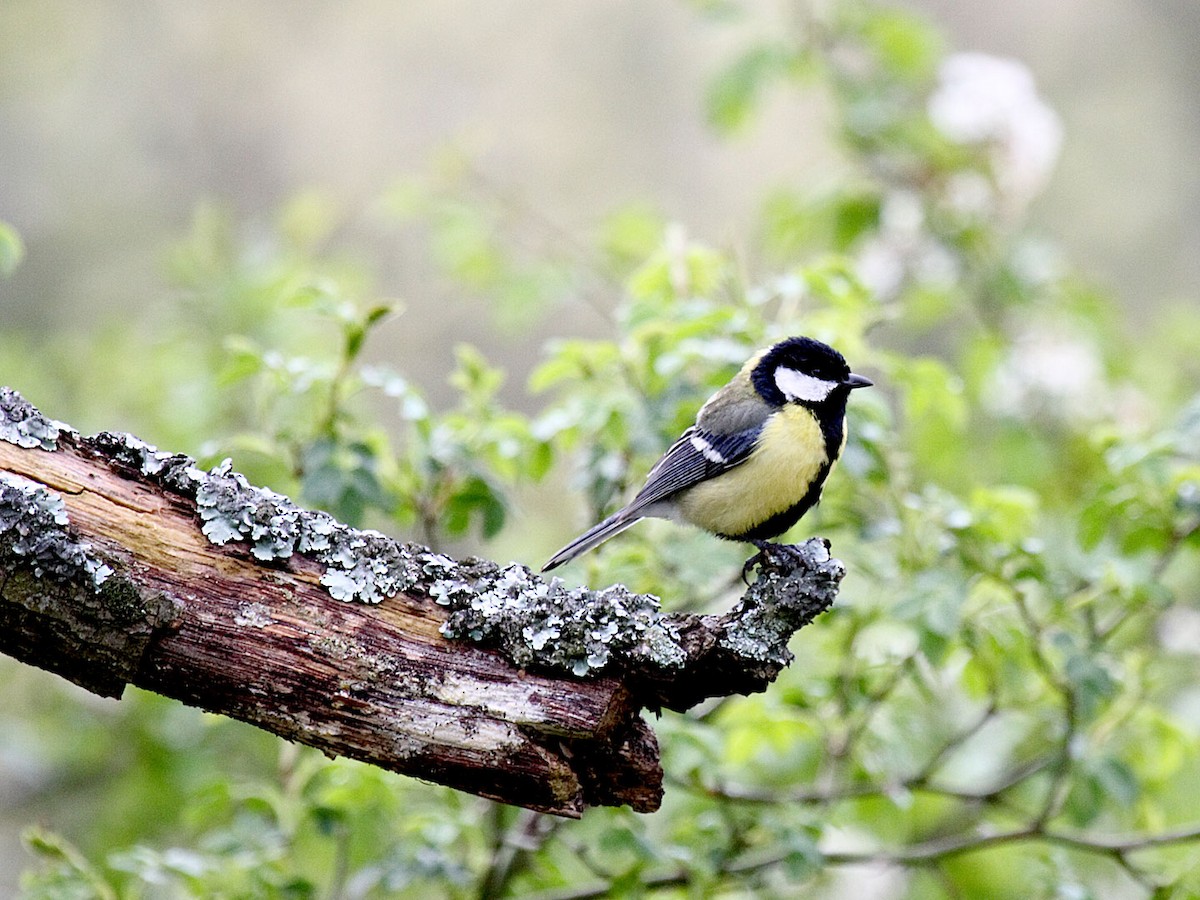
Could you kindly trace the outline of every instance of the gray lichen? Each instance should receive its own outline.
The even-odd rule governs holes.
[[[246,540],[252,545],[252,554],[259,560],[286,559],[297,551],[300,540],[300,511],[285,497],[267,489],[254,487],[239,473],[231,471],[231,460],[227,459],[203,478],[197,488],[195,497],[203,523],[202,532],[215,544],[222,545],[234,540]]]
[[[206,473],[188,455],[164,453],[131,435],[106,432],[85,440],[88,445],[102,452],[111,460],[134,469],[160,485],[195,500],[200,515],[202,532],[214,544],[223,545],[232,541],[247,541],[254,557],[264,562],[285,560],[298,552],[327,566],[320,580],[332,597],[341,600],[375,604],[414,585],[419,573],[413,554],[397,541],[375,531],[356,529],[340,523],[327,513],[302,509],[285,496],[266,488],[252,486],[243,474],[233,471],[229,458]]]
[[[51,451],[57,449],[57,442],[61,433],[72,431],[67,425],[47,418],[16,391],[8,387],[0,387],[0,439],[26,449],[36,448]]]
[[[718,640],[718,645],[743,659],[783,666],[791,662],[792,656],[786,645],[794,633],[832,605],[845,572],[843,564],[830,555],[828,544],[823,539],[813,538],[802,544],[779,546],[770,549],[760,568],[759,575],[738,604],[723,618],[727,623]]]
[[[16,475],[0,472],[0,540],[5,548],[0,556],[9,555],[30,566],[36,578],[50,577],[67,582],[89,584],[97,591],[113,573],[111,568],[94,554],[90,545],[75,539],[70,533],[68,515],[62,498],[42,486]]]
[[[238,627],[262,628],[270,625],[275,621],[268,606],[261,603],[255,602],[244,602],[239,604],[233,620]]]
[[[444,635],[498,648],[518,666],[573,672],[577,677],[603,669],[616,659],[639,659],[655,668],[666,669],[682,665],[686,657],[677,633],[662,617],[659,601],[654,596],[634,594],[621,584],[598,591],[567,587],[558,577],[547,582],[532,574],[528,568],[514,563],[503,568],[477,559],[457,567],[443,557],[425,559],[424,573],[437,576],[439,565],[455,577],[436,577],[429,590],[434,599],[451,610],[441,630]]]
[[[819,538],[800,545],[772,547],[760,562],[758,578],[735,607],[724,616],[663,615],[656,597],[634,594],[620,584],[598,591],[568,587],[557,578],[545,582],[520,565],[499,566],[479,559],[458,563],[431,554],[423,558],[423,573],[431,579],[428,592],[451,612],[441,630],[444,635],[495,648],[520,667],[570,673],[580,676],[611,669],[629,673],[649,687],[646,694],[673,708],[686,708],[704,698],[734,691],[759,689],[793,658],[787,646],[792,634],[833,604],[844,569]]]
[[[159,628],[168,627],[178,614],[178,600],[163,593],[145,589],[121,573],[114,572],[87,542],[77,539],[62,498],[40,484],[9,473],[0,473],[0,585],[4,589],[0,610],[0,651],[58,674],[102,696],[118,697],[138,672],[148,646]]]
[[[354,529],[340,523],[324,512],[303,510],[282,494],[250,485],[243,475],[232,471],[229,459],[202,477],[194,493],[203,523],[202,530],[213,543],[223,544],[235,539],[250,542],[253,555],[261,560],[285,559],[298,552],[315,559],[327,567],[320,581],[335,599],[375,604],[412,586],[419,576],[414,556],[397,542],[376,531]]]
[[[418,580],[417,564],[412,553],[396,541],[372,530],[358,530],[334,522],[326,547],[316,549],[317,557],[328,566],[320,581],[336,599],[376,603],[412,587]]]
[[[157,483],[178,493],[194,497],[197,488],[206,477],[206,473],[197,466],[195,460],[185,454],[175,454],[159,451],[153,446],[128,433],[103,432],[86,439],[86,443],[91,447],[102,452],[109,459],[119,464],[132,468],[149,477]]]
[[[202,522],[202,531],[211,542],[222,545],[235,540],[249,542],[253,556],[262,561],[286,560],[298,552],[327,566],[320,582],[338,600],[377,603],[414,585],[420,574],[412,553],[399,543],[375,531],[362,531],[339,523],[326,513],[301,509],[281,494],[251,485],[243,475],[233,471],[229,459],[207,473],[189,455],[165,453],[130,434],[105,432],[82,440],[83,445],[121,467],[132,469],[156,484],[196,501]],[[56,449],[61,433],[74,433],[68,426],[48,419],[13,390],[0,387],[0,438],[24,448]],[[54,539],[47,533],[48,547]]]

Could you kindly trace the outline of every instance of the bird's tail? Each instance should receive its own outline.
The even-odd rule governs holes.
[[[581,554],[593,548],[626,529],[641,519],[641,515],[631,515],[625,510],[621,510],[593,527],[576,538],[561,549],[541,568],[544,573],[572,560]]]

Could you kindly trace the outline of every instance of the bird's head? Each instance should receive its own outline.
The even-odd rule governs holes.
[[[840,353],[822,342],[806,337],[792,337],[772,346],[758,360],[751,373],[751,380],[755,389],[766,402],[774,406],[782,406],[787,403],[797,403],[808,406],[816,406],[832,399],[845,398],[851,390],[872,385],[872,381],[853,373]]]

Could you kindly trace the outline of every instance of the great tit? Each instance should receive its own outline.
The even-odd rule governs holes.
[[[806,337],[791,337],[752,357],[732,380],[702,405],[696,420],[651,469],[643,487],[629,504],[567,544],[543,566],[547,572],[604,542],[647,516],[690,523],[725,539],[749,542],[764,551],[770,539],[790,529],[820,498],[823,484],[846,443],[846,407],[850,391],[873,385],[869,379],[851,372],[843,356],[825,343]]]

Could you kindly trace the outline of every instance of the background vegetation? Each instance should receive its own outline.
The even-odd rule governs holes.
[[[797,662],[767,694],[708,705],[658,722],[669,786],[663,810],[651,816],[597,809],[577,823],[536,816],[309,752],[139,691],[109,704],[5,661],[0,737],[10,815],[28,824],[22,888],[29,897],[250,896],[283,897],[713,895],[926,897],[1185,897],[1200,892],[1200,703],[1196,582],[1200,560],[1200,335],[1193,306],[1162,304],[1127,328],[1116,304],[1026,220],[1058,157],[1062,128],[1020,63],[950,52],[945,36],[913,12],[851,0],[797,7],[780,27],[731,41],[705,96],[709,127],[729,137],[755,128],[762,109],[790,95],[821,109],[834,165],[772,191],[727,246],[699,240],[642,201],[617,206],[582,240],[555,232],[530,206],[486,189],[469,153],[446,151],[429,169],[391,183],[351,214],[322,191],[296,192],[267,223],[204,205],[166,254],[163,303],[133,329],[125,311],[79,338],[0,331],[3,377],[51,414],[88,428],[123,426],[213,464],[228,454],[253,479],[344,518],[448,548],[537,564],[571,532],[619,503],[707,395],[759,346],[801,331],[832,342],[880,386],[853,399],[849,447],[820,507],[796,531],[827,535],[850,571],[837,607],[794,640]],[[505,339],[439,345],[447,360],[423,369],[372,352],[390,333],[427,333],[439,314],[379,298],[390,240],[418,240],[438,282],[488,304],[493,329],[555,333],[523,386],[491,363]],[[645,523],[566,573],[599,584],[620,580],[677,608],[720,609],[736,597],[743,549],[662,523]],[[20,237],[0,231],[0,269],[22,273]],[[584,340],[565,324],[580,308],[603,324]],[[693,14],[730,22],[737,6],[701,3]]]

